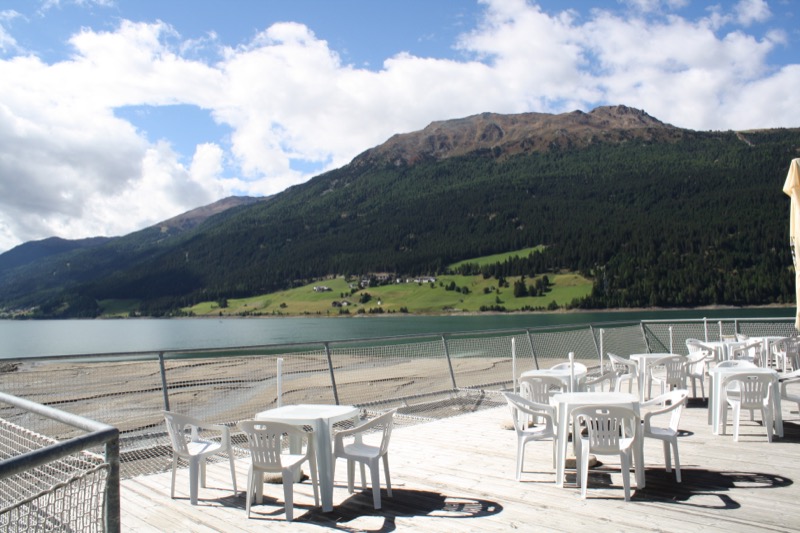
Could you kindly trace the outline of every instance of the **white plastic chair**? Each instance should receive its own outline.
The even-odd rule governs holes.
[[[626,501],[630,501],[630,470],[632,462],[633,447],[640,444],[636,442],[636,429],[640,423],[640,419],[631,408],[620,406],[584,406],[573,410],[573,427],[578,428],[583,425],[587,428],[585,434],[578,434],[576,440],[576,456],[578,460],[578,477],[581,487],[581,498],[586,498],[588,479],[589,455],[618,455],[620,459]]]
[[[798,410],[800,413],[800,390],[793,387],[790,391],[788,386],[792,384],[800,383],[800,370],[796,370],[787,374],[786,374],[779,379],[780,385],[781,399],[797,403]]]
[[[787,337],[782,339],[775,341],[770,344],[770,358],[775,361],[775,368],[780,367],[784,373],[790,368],[794,371],[800,369],[800,340],[796,337]]]
[[[757,368],[757,365],[749,361],[743,360],[729,360],[727,361],[723,361],[717,364],[716,368],[727,368],[731,367],[744,368]]]
[[[616,374],[617,378],[616,377],[615,391],[620,392],[622,383],[626,381],[628,382],[628,392],[631,393],[633,389],[633,380],[638,378],[638,364],[634,361],[624,358],[612,353],[607,353],[612,368]]]
[[[253,420],[244,420],[237,424],[246,437],[251,457],[251,461],[248,476],[246,511],[249,519],[251,514],[251,504],[255,498],[257,505],[263,502],[263,489],[264,473],[280,473],[282,477],[286,520],[293,521],[293,483],[303,464],[308,461],[316,506],[319,506],[319,495],[316,458],[312,431],[305,431],[299,427],[286,424]],[[288,442],[293,439],[301,453],[289,453]]]
[[[390,474],[388,459],[388,447],[393,426],[393,418],[397,409],[388,412],[351,429],[341,431],[335,434],[334,445],[334,468],[336,458],[343,458],[347,460],[348,477],[348,489],[350,493],[354,493],[354,472],[355,462],[359,462],[361,466],[362,488],[366,489],[364,465],[368,466],[370,470],[374,509],[381,509],[380,477],[379,464],[383,462],[387,493],[387,497],[392,497]],[[364,441],[364,436],[370,433],[375,434],[379,439],[376,443],[371,444]],[[348,438],[347,444],[344,439]]]
[[[175,486],[177,466],[179,459],[185,459],[189,463],[190,483],[190,501],[192,505],[197,505],[198,495],[198,485],[206,487],[206,459],[211,456],[219,454],[228,454],[234,493],[237,492],[234,461],[234,455],[231,447],[229,427],[222,425],[206,423],[191,417],[168,411],[162,411],[173,449],[171,492],[171,498],[175,499]],[[205,436],[211,432],[218,434],[218,438],[209,438]]]
[[[616,391],[617,375],[612,369],[600,375],[587,379],[584,385],[586,391],[595,392]]]
[[[658,359],[652,362],[650,369],[650,388],[651,390],[653,382],[659,383],[662,394],[675,389],[686,389],[687,375],[687,357],[682,355],[673,354]],[[651,396],[650,391],[648,391],[648,396]]]
[[[678,428],[683,407],[687,404],[688,390],[673,390],[641,404],[642,409],[655,408],[646,412],[643,417],[643,437],[661,440],[663,444],[666,471],[671,472],[671,462],[670,445],[673,453],[674,459],[676,482],[681,483],[680,463],[678,449]],[[669,414],[669,422],[666,427],[653,425],[653,418],[662,416]]]
[[[519,378],[520,396],[536,404],[549,404],[550,397],[555,394],[568,391],[568,384],[560,378],[553,376],[524,376]],[[539,419],[533,418],[530,422],[537,423]]]
[[[580,372],[587,373],[587,367],[582,363],[576,362],[572,362],[575,374],[577,374]],[[570,370],[570,362],[565,362],[563,363],[559,363],[550,368],[556,370]]]
[[[760,340],[754,342],[750,342],[743,345],[734,347],[731,351],[730,360],[742,360],[751,362],[758,366],[762,366],[763,356],[763,344]]]
[[[771,377],[764,374],[737,374],[725,378],[722,383],[722,387],[725,392],[728,405],[733,409],[734,425],[734,441],[739,441],[740,414],[742,409],[753,411],[757,409],[761,411],[762,421],[767,430],[768,442],[772,441],[774,415],[770,396],[772,384]],[[727,420],[727,408],[722,411],[722,434],[725,435]]]
[[[536,403],[548,404],[551,396],[557,393],[568,391],[568,384],[563,380],[554,376],[524,376],[519,378],[519,383],[520,395],[525,398]]]
[[[706,398],[704,386],[706,375],[706,363],[714,357],[711,352],[704,350],[690,353],[687,357],[686,368],[686,375],[688,380],[691,381],[692,391],[692,396],[697,399],[697,382],[699,381],[701,392],[701,398]]]
[[[556,417],[555,408],[547,404],[532,402],[517,394],[504,392],[503,394],[510,408],[513,423],[517,438],[516,473],[516,480],[520,482],[524,459],[524,447],[529,442],[534,441],[553,440],[553,467],[556,467]],[[544,420],[543,424],[532,427],[528,427],[528,420],[532,417],[538,420]]]

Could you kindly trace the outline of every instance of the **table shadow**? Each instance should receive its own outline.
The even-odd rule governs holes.
[[[373,500],[371,488],[365,491],[357,491],[335,507],[331,513],[324,513],[318,507],[298,517],[295,521],[343,531],[359,531],[379,533],[394,531],[398,528],[395,521],[399,517],[421,517],[444,518],[450,520],[482,517],[500,513],[504,509],[499,503],[491,501],[466,497],[450,496],[436,492],[421,490],[398,489],[392,488],[392,498],[388,498],[384,488],[381,495],[381,509],[377,510],[373,508]]]
[[[716,471],[701,469],[681,468],[682,483],[676,483],[674,472],[668,472],[664,469],[648,469],[646,473],[646,488],[633,492],[632,499],[638,501],[656,501],[709,509],[736,509],[742,506],[735,498],[735,489],[740,488],[778,488],[793,485],[793,480],[782,476],[755,472],[723,471]],[[702,496],[714,496],[719,500],[719,504],[713,504],[700,502]]]

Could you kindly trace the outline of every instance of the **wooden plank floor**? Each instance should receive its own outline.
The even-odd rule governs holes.
[[[661,443],[648,440],[645,447],[647,488],[633,491],[632,501],[625,503],[617,459],[601,457],[605,465],[590,475],[588,499],[583,500],[574,484],[559,488],[554,483],[550,443],[528,443],[522,482],[514,481],[515,435],[506,427],[510,419],[507,408],[495,408],[448,419],[395,429],[390,447],[390,464],[394,497],[389,500],[383,490],[383,510],[374,511],[370,491],[347,494],[346,471],[343,460],[337,466],[333,513],[324,513],[314,507],[310,483],[295,484],[295,521],[285,522],[282,485],[265,484],[265,505],[254,505],[251,520],[246,518],[244,493],[248,460],[237,460],[238,495],[233,493],[226,462],[208,466],[208,487],[200,489],[198,506],[191,506],[188,499],[188,471],[179,472],[175,500],[170,499],[170,473],[145,476],[122,482],[122,527],[129,532],[161,531],[234,532],[267,529],[318,532],[321,527],[346,531],[378,532],[399,530],[432,532],[489,531],[673,531],[680,532],[783,531],[800,530],[800,520],[796,513],[800,492],[793,482],[800,479],[800,419],[796,404],[783,403],[785,437],[768,444],[764,427],[743,417],[740,441],[735,443],[731,435],[713,436],[704,405],[692,402],[682,417],[681,429],[685,432],[679,443],[684,483],[678,484],[664,470]]]

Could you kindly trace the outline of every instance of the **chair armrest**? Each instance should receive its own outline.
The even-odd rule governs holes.
[[[788,373],[783,376],[779,378],[779,382],[784,383],[790,383],[800,381],[800,369],[799,369],[792,372]]]

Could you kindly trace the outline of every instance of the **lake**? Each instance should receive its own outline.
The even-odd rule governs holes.
[[[739,318],[780,318],[793,317],[795,308],[777,308],[649,311],[503,314],[456,316],[401,316],[317,318],[313,317],[137,319],[101,320],[46,320],[42,321],[0,320],[0,359],[54,355],[73,355],[249,346],[358,339],[419,334],[534,328],[567,324],[588,324],[665,319],[691,319],[728,320]]]

